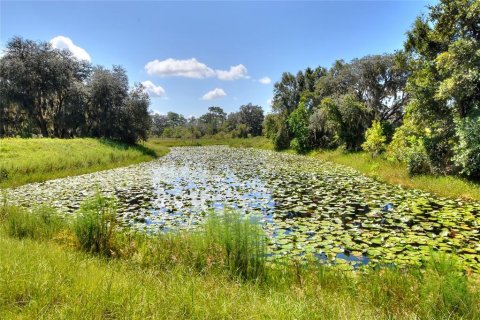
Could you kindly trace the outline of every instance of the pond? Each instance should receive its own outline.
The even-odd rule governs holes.
[[[311,255],[326,262],[353,266],[367,263],[404,265],[417,264],[433,249],[458,254],[465,266],[478,271],[480,267],[480,203],[434,197],[428,193],[380,183],[350,168],[308,157],[250,149],[238,149],[221,146],[173,148],[168,155],[158,160],[122,168],[28,185],[8,190],[7,195],[9,201],[21,205],[44,204],[53,205],[66,214],[74,212],[85,198],[99,190],[118,199],[118,219],[122,225],[152,233],[195,228],[201,224],[207,211],[231,208],[244,212],[260,223],[268,236],[272,259],[284,256],[302,257]]]

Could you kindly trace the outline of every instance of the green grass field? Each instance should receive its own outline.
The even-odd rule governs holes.
[[[150,238],[136,238],[106,231],[102,235],[111,238],[110,247],[117,254],[113,256],[105,250],[92,254],[90,248],[79,244],[79,228],[88,231],[103,219],[88,225],[53,218],[55,213],[44,208],[32,214],[17,208],[0,205],[0,319],[253,319],[478,319],[480,315],[480,300],[478,278],[460,270],[453,256],[434,255],[424,268],[399,270],[392,268],[353,272],[334,267],[323,267],[316,264],[267,264],[264,259],[254,261],[263,251],[261,242],[256,242],[255,228],[247,226],[248,222],[229,222],[212,217],[204,232],[171,234]],[[95,202],[84,207],[94,216],[101,211]],[[263,272],[252,272],[254,264]]]
[[[32,182],[38,182],[46,180],[104,170],[150,160],[168,153],[168,147],[147,144],[131,146],[111,141],[86,138],[80,139],[30,139],[9,138],[0,140],[0,188],[13,187]]]

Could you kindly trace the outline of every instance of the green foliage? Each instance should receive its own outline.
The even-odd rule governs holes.
[[[409,111],[416,126],[432,128],[430,135],[424,137],[424,144],[433,169],[435,173],[455,173],[456,169],[453,164],[454,150],[458,143],[457,138],[463,134],[455,132],[461,127],[455,125],[454,119],[463,119],[476,116],[479,111],[480,103],[480,96],[478,92],[480,81],[480,72],[478,68],[480,61],[480,44],[478,40],[478,16],[480,16],[480,7],[477,0],[444,0],[431,7],[429,14],[418,18],[408,35],[405,48],[409,56],[408,62],[412,72],[408,81],[407,90],[412,98],[409,107]],[[464,161],[456,164],[465,165]],[[460,170],[466,172],[462,166]]]
[[[386,137],[383,131],[383,127],[378,121],[374,120],[371,127],[366,131],[365,136],[365,141],[362,145],[363,150],[369,152],[373,157],[378,155],[384,152],[386,148]]]
[[[413,176],[414,175],[424,174],[428,174],[432,172],[431,165],[429,161],[428,156],[424,149],[414,149],[409,155],[407,163],[407,168],[409,175]]]
[[[116,252],[116,241],[115,237],[116,219],[116,205],[114,200],[103,196],[97,193],[96,196],[88,200],[81,205],[74,222],[73,227],[75,234],[82,249],[88,252],[96,253],[108,256],[113,256]]]
[[[338,137],[339,145],[345,145],[347,150],[358,150],[363,142],[364,140],[365,132],[370,125],[371,121],[371,117],[367,109],[363,103],[351,95],[346,95],[337,101],[337,108],[336,115],[334,118],[336,122],[336,133]]]
[[[278,151],[288,149],[290,146],[290,142],[291,140],[289,132],[287,127],[285,123],[280,123],[280,124],[276,133],[273,139],[273,141],[274,149]]]
[[[263,124],[263,132],[265,136],[269,139],[273,139],[278,131],[280,118],[279,120],[278,115],[270,113],[266,115]]]
[[[404,124],[396,129],[393,135],[392,141],[387,148],[387,158],[392,161],[397,161],[407,163],[409,158],[411,154],[414,150],[419,148],[423,148],[423,142],[421,138],[421,134],[416,126],[415,127],[407,116],[404,120]]]
[[[458,145],[454,148],[455,152],[454,162],[462,169],[461,173],[469,177],[477,179],[480,178],[480,116],[475,118],[466,118],[457,122],[457,136],[459,141]]]
[[[299,153],[304,153],[308,151],[309,147],[309,129],[308,127],[309,115],[303,103],[302,102],[290,115],[287,121],[288,126],[293,134],[294,138],[291,142],[290,145],[293,149]]]
[[[130,143],[146,139],[148,129],[150,125],[150,117],[148,111],[150,100],[142,85],[136,85],[130,91],[126,70],[119,66],[113,66],[112,71],[101,67],[92,67],[88,62],[77,59],[67,50],[54,49],[50,43],[33,41],[15,37],[8,42],[4,54],[0,59],[1,98],[0,107],[0,137],[21,135],[30,136],[37,134],[47,137],[67,138],[88,136],[115,139]]]

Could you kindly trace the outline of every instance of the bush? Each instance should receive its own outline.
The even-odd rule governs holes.
[[[294,136],[294,139],[290,143],[290,147],[299,153],[304,153],[308,151],[309,147],[309,115],[304,105],[303,100],[296,109],[292,112],[287,120],[288,125],[290,129]]]
[[[396,129],[393,135],[392,141],[387,148],[387,158],[392,161],[399,161],[407,164],[409,160],[412,153],[419,148],[423,148],[423,141],[421,137],[421,133],[418,130],[408,118],[406,118],[404,124]]]
[[[97,193],[94,197],[84,202],[79,209],[78,214],[74,222],[73,228],[81,248],[85,251],[110,256],[115,255],[116,251],[115,241],[116,215],[116,205],[114,200],[103,196]]]
[[[458,144],[454,149],[454,161],[461,169],[461,173],[469,177],[479,179],[480,177],[480,116],[475,118],[468,118],[457,122],[456,130],[456,134],[459,140]]]
[[[408,174],[414,176],[412,175],[426,174],[431,173],[431,167],[428,156],[424,150],[417,150],[410,153],[407,164]]]
[[[386,148],[386,137],[383,131],[382,125],[378,121],[374,120],[371,127],[366,131],[365,136],[365,141],[362,145],[362,148],[366,151],[370,153],[373,157],[378,155],[384,152]]]
[[[290,140],[291,140],[289,136],[288,129],[285,125],[281,125],[275,136],[273,140],[274,148],[276,151],[287,149],[290,147]]]

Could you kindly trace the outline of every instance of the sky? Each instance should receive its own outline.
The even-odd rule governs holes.
[[[171,110],[188,116],[198,116],[206,112],[209,106],[220,106],[227,112],[236,111],[242,105],[250,102],[261,106],[268,112],[273,92],[273,84],[280,79],[283,72],[296,72],[307,67],[331,66],[334,61],[340,59],[347,61],[370,54],[390,53],[402,48],[405,35],[418,15],[427,12],[426,6],[435,1],[316,1],[212,2],[108,1],[104,2],[88,1],[43,2],[9,1],[0,0],[0,48],[4,48],[9,39],[16,36],[34,40],[51,42],[54,47],[68,49],[79,59],[88,60],[93,64],[106,66],[121,65],[126,69],[131,84],[143,83],[151,98],[151,111],[164,114]]]

